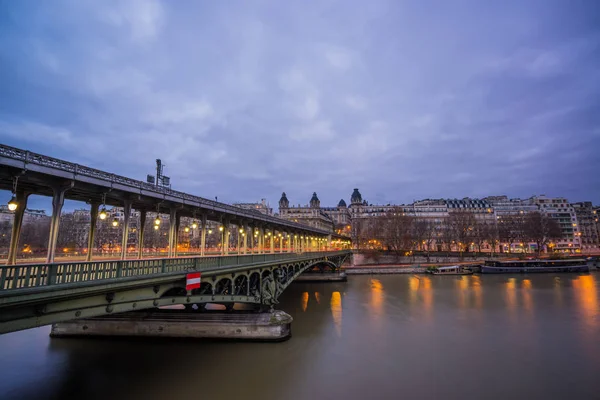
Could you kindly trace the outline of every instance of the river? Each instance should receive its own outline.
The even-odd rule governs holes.
[[[350,276],[347,283],[295,283],[286,290],[278,307],[294,316],[292,339],[279,343],[207,342],[188,340],[81,339],[49,339],[49,326],[0,336],[0,399],[183,399],[483,399],[600,399],[600,274],[550,274],[532,276],[521,275],[449,276],[403,275]]]

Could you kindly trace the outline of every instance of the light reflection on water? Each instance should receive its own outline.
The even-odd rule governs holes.
[[[303,292],[301,297],[302,307],[302,311],[305,312],[306,312],[308,306],[309,296],[308,292],[304,291],[306,292]]]
[[[331,311],[336,331],[339,337],[342,335],[342,300],[340,292],[336,291],[331,293],[331,298],[330,303]]]
[[[600,366],[599,288],[596,274],[503,275],[437,276],[413,275],[350,276],[347,283],[295,283],[286,289],[277,306],[294,317],[292,339],[278,344],[180,341],[50,339],[46,328],[0,336],[0,399],[5,400],[81,398],[144,399],[197,398],[201,386],[201,398],[224,398],[224,387],[228,398],[293,400],[330,398],[349,399],[443,398],[530,399],[597,398],[600,388],[597,376]]]

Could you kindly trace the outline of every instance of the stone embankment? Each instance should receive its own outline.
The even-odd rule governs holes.
[[[345,273],[349,275],[372,274],[416,274],[425,273],[427,267],[405,266],[349,266],[344,269]]]

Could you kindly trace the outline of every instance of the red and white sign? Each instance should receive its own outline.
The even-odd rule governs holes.
[[[198,288],[200,288],[201,278],[201,274],[202,273],[198,272],[197,273],[193,273],[187,274],[186,281],[186,290],[190,290]]]

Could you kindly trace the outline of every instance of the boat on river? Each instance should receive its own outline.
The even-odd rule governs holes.
[[[576,273],[589,272],[590,268],[587,260],[583,259],[544,260],[533,260],[493,261],[486,261],[481,268],[481,273],[486,274],[509,273],[523,273],[576,272]]]
[[[457,265],[452,266],[446,266],[433,268],[429,272],[434,275],[468,275],[473,274],[473,271],[468,267]]]

